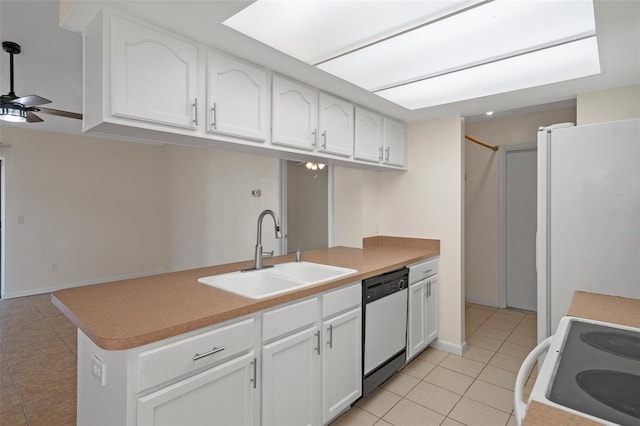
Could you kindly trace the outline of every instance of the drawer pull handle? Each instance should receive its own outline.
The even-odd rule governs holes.
[[[425,275],[433,271],[431,270],[433,269],[429,269],[424,271],[423,270],[423,275]]]
[[[214,354],[222,351],[226,348],[222,347],[214,347],[209,351],[202,354],[196,353],[194,354],[193,359],[195,361],[200,359]]]
[[[253,376],[250,382],[252,382],[253,388],[254,389],[258,388],[257,387],[257,360],[255,357],[251,363],[253,368]]]

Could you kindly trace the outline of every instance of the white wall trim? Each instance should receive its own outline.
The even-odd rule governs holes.
[[[0,298],[5,298],[4,290],[5,286],[5,277],[6,265],[5,260],[6,244],[5,242],[6,226],[5,208],[6,204],[6,175],[5,158],[0,156],[0,222],[1,226],[0,235]]]
[[[327,205],[328,207],[328,247],[333,247],[335,239],[334,226],[334,165],[328,165],[328,201]]]
[[[507,155],[509,152],[530,150],[537,150],[537,145],[534,141],[533,143],[526,143],[511,145],[501,145],[499,167],[499,275],[499,295],[498,308],[507,308],[506,257],[506,165]]]
[[[117,276],[101,278],[101,279],[82,282],[68,283],[62,285],[46,287],[41,287],[33,288],[28,290],[8,292],[1,297],[4,299],[8,299],[48,293],[60,290],[77,287],[106,283],[116,281],[132,279],[167,273],[169,271],[163,270],[155,270],[153,271]]]
[[[283,159],[279,161],[279,170],[278,177],[279,181],[277,185],[281,192],[278,194],[280,209],[281,228],[282,236],[280,240],[280,254],[286,254],[288,250],[287,245],[288,222],[287,211],[287,160]]]
[[[437,339],[428,346],[430,346],[435,349],[440,350],[451,353],[456,355],[461,356],[467,351],[467,344],[464,340],[461,345],[441,340],[442,339]]]
[[[464,302],[483,305],[487,306],[496,307],[496,308],[500,307],[498,302],[496,300],[490,299],[480,298],[470,297],[466,297]]]

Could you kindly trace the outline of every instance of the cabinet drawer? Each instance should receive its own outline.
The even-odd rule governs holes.
[[[322,296],[323,301],[322,308],[322,317],[325,318],[344,311],[350,308],[361,305],[362,301],[362,285],[359,281],[358,283],[333,291],[327,293]]]
[[[319,315],[318,298],[314,298],[306,300],[289,305],[269,311],[263,314],[263,333],[262,338],[264,342],[268,341],[314,323],[318,320]]]
[[[438,273],[438,262],[439,258],[437,257],[421,263],[412,265],[410,266],[409,279],[410,283],[412,284],[430,276],[434,275]]]
[[[231,357],[253,347],[254,329],[254,319],[251,318],[165,345],[138,354],[139,374],[139,390],[143,390],[165,382]],[[205,355],[211,351],[211,355]]]

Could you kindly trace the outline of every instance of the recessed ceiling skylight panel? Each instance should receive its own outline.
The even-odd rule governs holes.
[[[407,108],[414,109],[463,100],[598,74],[600,70],[592,0],[559,1],[536,1],[514,0],[443,2],[425,1],[341,1],[309,0],[291,1],[259,0],[228,20],[226,24],[284,52]]]

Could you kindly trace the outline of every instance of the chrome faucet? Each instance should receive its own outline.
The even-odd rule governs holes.
[[[254,265],[253,269],[262,269],[263,267],[262,261],[264,257],[269,257],[273,256],[273,251],[269,252],[263,252],[262,247],[261,239],[262,229],[262,221],[266,215],[271,215],[274,221],[275,232],[275,236],[277,239],[281,238],[281,234],[279,220],[275,212],[268,209],[261,212],[258,218],[257,225],[257,242],[255,248],[255,252]]]

